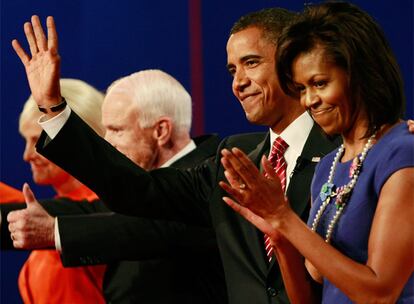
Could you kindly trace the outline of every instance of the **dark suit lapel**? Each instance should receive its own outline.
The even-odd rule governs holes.
[[[310,187],[315,167],[321,158],[337,147],[337,143],[333,140],[329,139],[315,123],[312,129],[305,144],[301,155],[298,159],[294,170],[291,176],[290,183],[287,192],[287,196],[289,199],[290,204],[295,213],[301,216],[303,220],[307,220],[307,218],[310,200]]]
[[[252,257],[252,263],[256,265],[261,271],[264,276],[266,277],[269,265],[265,257],[264,246],[264,242],[263,233],[260,231],[253,225],[248,222],[243,218],[242,219],[245,223],[243,228],[245,231],[244,235],[249,249]],[[259,169],[260,166],[262,155],[269,151],[270,141],[270,134],[268,133],[266,137],[248,156],[255,164]]]
[[[254,150],[248,155],[250,159],[254,162],[257,167],[260,168],[260,163],[262,155],[269,151],[270,141],[270,133],[268,133],[263,141],[258,144],[255,150]]]

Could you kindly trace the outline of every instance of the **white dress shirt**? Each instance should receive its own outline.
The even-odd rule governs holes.
[[[292,122],[281,134],[277,134],[270,129],[270,148],[276,139],[280,136],[289,146],[286,150],[284,156],[287,164],[286,177],[286,189],[287,191],[290,180],[290,177],[296,165],[297,159],[301,154],[304,147],[306,141],[309,135],[314,123],[312,119],[307,112],[305,112]]]

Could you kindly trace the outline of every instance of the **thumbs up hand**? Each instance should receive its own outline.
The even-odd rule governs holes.
[[[23,192],[27,206],[28,208],[11,212],[6,216],[10,226],[8,226],[14,247],[20,249],[30,249],[53,248],[55,247],[54,233],[55,219],[47,213],[43,207],[39,204],[29,186],[26,182],[23,187]]]

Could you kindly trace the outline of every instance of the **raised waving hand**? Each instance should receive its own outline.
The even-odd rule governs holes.
[[[47,38],[43,29],[38,16],[33,15],[31,21],[24,24],[24,31],[30,50],[30,55],[24,50],[19,42],[15,38],[12,42],[13,48],[24,65],[32,95],[39,106],[49,108],[58,104],[61,102],[61,98],[59,81],[60,75],[60,57],[58,53],[58,42],[55,23],[53,17],[49,16],[46,21],[47,27]]]

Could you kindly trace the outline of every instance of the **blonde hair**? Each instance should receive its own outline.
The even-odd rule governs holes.
[[[190,94],[186,90],[174,77],[160,70],[151,69],[137,72],[119,79],[111,84],[107,90],[107,94],[115,92],[123,93],[129,95],[135,103],[140,114],[139,119],[139,126],[143,128],[152,127],[161,116],[167,116],[171,118],[177,131],[189,133],[191,127],[192,113],[192,102]]]
[[[104,96],[103,94],[93,87],[85,82],[77,79],[61,79],[60,84],[61,94],[66,100],[71,109],[83,119],[93,130],[102,137],[104,133],[104,128],[101,123],[101,107],[103,102]],[[43,114],[38,109],[37,105],[32,96],[31,95],[24,105],[19,118],[19,129],[23,122],[23,120],[29,117],[39,117]]]

